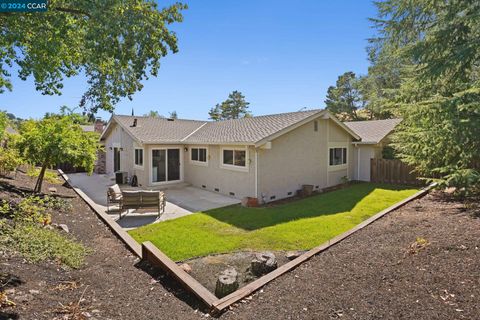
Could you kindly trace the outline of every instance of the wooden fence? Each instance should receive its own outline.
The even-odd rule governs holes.
[[[373,182],[383,183],[400,184],[405,184],[420,185],[424,184],[424,181],[418,179],[417,175],[411,172],[414,168],[396,159],[377,159],[371,158],[371,175],[370,180]]]

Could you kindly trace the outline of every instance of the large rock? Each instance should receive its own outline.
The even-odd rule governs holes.
[[[272,252],[264,252],[260,253],[257,253],[251,263],[251,267],[250,269],[252,273],[256,276],[261,276],[270,272],[274,270],[278,267],[277,260],[275,256]]]

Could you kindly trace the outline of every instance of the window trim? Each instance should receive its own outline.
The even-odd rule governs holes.
[[[349,157],[350,157],[348,144],[329,144],[328,147],[327,155],[327,159],[328,171],[333,171],[344,170],[348,169],[349,161]],[[335,149],[337,148],[346,149],[346,162],[341,164],[333,165],[330,164],[330,151],[331,149]],[[342,158],[343,156],[343,149],[342,151]]]
[[[191,146],[189,152],[189,162],[192,164],[202,166],[208,166],[209,160],[209,150],[208,146]],[[197,150],[204,149],[206,150],[206,160],[205,162],[197,160],[192,160],[192,150],[195,149],[199,149]]]
[[[248,172],[249,170],[249,162],[250,164],[249,156],[249,152],[248,147],[225,146],[220,148],[220,167],[224,169],[232,170],[237,171]],[[235,165],[235,151],[245,151],[245,166],[241,166]],[[224,150],[228,150],[233,151],[233,164],[224,164]]]
[[[143,147],[134,147],[133,157],[133,161],[134,167],[140,169],[144,169],[145,161],[145,151]],[[136,150],[142,150],[142,164],[140,165],[136,164]]]

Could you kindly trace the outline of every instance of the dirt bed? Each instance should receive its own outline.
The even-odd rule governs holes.
[[[67,269],[53,262],[33,264],[28,263],[21,258],[0,256],[0,282],[8,284],[4,287],[10,299],[18,305],[14,308],[0,308],[0,319],[64,319],[65,314],[57,313],[62,305],[67,306],[71,303],[77,303],[83,295],[82,309],[86,311],[89,319],[199,319],[201,314],[197,300],[187,294],[162,274],[151,270],[146,266],[137,266],[138,260],[111,232],[96,216],[93,212],[72,190],[59,185],[44,184],[43,192],[48,193],[48,187],[55,187],[60,194],[73,197],[74,212],[66,214],[57,214],[52,217],[53,222],[67,224],[71,235],[90,248],[92,252],[87,257],[85,266],[77,270]],[[19,197],[18,193],[5,191],[5,188],[14,185],[23,189],[33,188],[35,181],[19,172],[16,180],[0,179],[0,198],[10,198]]]
[[[478,208],[466,209],[462,203],[446,200],[443,196],[436,193],[415,201],[383,218],[272,282],[222,315],[222,319],[476,319],[480,313],[480,222]],[[76,303],[83,296],[81,307],[88,311],[89,319],[187,319],[204,318],[199,302],[162,273],[145,265],[138,265],[138,261],[95,215],[86,204],[67,188],[55,185],[59,194],[73,196],[74,211],[68,214],[56,214],[52,222],[67,224],[72,235],[92,250],[86,261],[86,265],[78,270],[67,269],[53,262],[31,264],[18,257],[0,256],[0,282],[9,284],[3,287],[18,307],[0,309],[0,319],[61,319],[65,316],[56,312],[62,304]],[[0,185],[13,184],[23,188],[32,188],[34,183],[29,177],[20,174],[16,180],[0,180]],[[19,197],[14,191],[0,190],[0,197]],[[214,264],[223,267],[228,261]],[[201,270],[192,262],[193,269]],[[44,190],[52,186],[47,183]]]

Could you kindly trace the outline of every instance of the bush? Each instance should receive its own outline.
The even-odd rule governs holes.
[[[80,243],[70,239],[63,235],[59,231],[52,229],[47,229],[41,226],[35,224],[23,223],[17,224],[13,226],[0,222],[0,249],[5,251],[16,252],[20,254],[31,262],[36,262],[48,260],[55,260],[68,266],[74,268],[79,268],[83,263],[85,257],[88,252],[87,248]]]
[[[22,163],[20,156],[17,150],[10,148],[6,148],[0,147],[0,176],[5,176],[9,174],[10,172],[15,171],[18,166]]]
[[[55,198],[47,196],[42,198],[37,196],[29,196],[16,203],[12,201],[0,200],[0,251],[17,253],[23,256],[32,263],[49,259],[53,259],[73,268],[77,268],[81,266],[85,256],[88,252],[84,246],[49,226],[51,223],[51,218],[50,213],[55,210],[69,210],[73,207],[69,200]]]
[[[58,175],[56,172],[47,170],[45,173],[44,179],[48,182],[54,184],[61,184],[62,182],[58,179]],[[39,168],[31,167],[27,170],[27,175],[33,178],[38,178],[39,175],[41,170]]]

